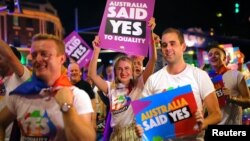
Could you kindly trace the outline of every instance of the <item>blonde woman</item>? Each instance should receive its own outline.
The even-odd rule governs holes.
[[[96,71],[97,69],[97,60],[99,56],[100,50],[99,45],[100,41],[97,35],[95,39],[92,43],[94,50],[94,54],[89,66],[89,76],[100,90],[102,90],[109,99],[111,106],[111,126],[113,129],[110,139],[111,141],[120,140],[141,140],[135,133],[134,129],[135,125],[134,116],[130,102],[141,97],[141,92],[144,86],[145,79],[146,79],[153,73],[154,69],[154,65],[156,61],[157,56],[156,55],[156,50],[153,44],[151,48],[153,53],[148,62],[146,68],[144,72],[148,73],[143,73],[142,77],[136,78],[135,80],[133,73],[134,71],[133,60],[129,57],[125,55],[119,57],[115,60],[114,67],[114,71],[115,77],[114,81],[110,82],[106,81],[99,76]],[[149,26],[150,26],[152,30],[155,26],[155,21],[153,17],[149,22]]]

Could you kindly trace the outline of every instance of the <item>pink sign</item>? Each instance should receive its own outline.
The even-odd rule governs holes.
[[[76,59],[77,62],[81,68],[83,67],[87,67],[88,64],[92,56],[93,52],[92,50],[82,38],[74,31],[64,39],[66,51],[67,56],[72,58]]]
[[[128,0],[107,0],[107,1],[99,33],[99,38],[100,36],[101,43],[100,47],[103,48],[134,55],[147,56],[148,54],[148,48],[150,44],[151,40],[150,27],[147,26],[148,22],[153,15],[154,7],[155,0],[132,0],[134,1]]]

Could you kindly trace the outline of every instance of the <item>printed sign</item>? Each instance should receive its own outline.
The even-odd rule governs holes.
[[[74,31],[64,39],[66,50],[65,48],[67,56],[72,58],[76,59],[77,62],[81,68],[83,67],[87,67],[88,64],[92,56],[93,52],[92,50],[82,38]]]
[[[239,63],[238,60],[239,56],[240,58],[241,53],[239,47],[234,47],[233,50],[234,58],[232,59],[232,63],[238,64]]]
[[[181,87],[158,94],[157,94],[137,100],[133,101],[132,104],[133,111],[135,115],[136,121],[137,124],[141,125],[144,130],[143,140],[149,141],[156,140],[162,140],[170,138],[174,138],[182,136],[194,134],[198,133],[198,126],[195,119],[194,115],[197,110],[197,106],[190,84],[185,86]]]
[[[234,52],[234,48],[232,44],[222,44],[218,46],[222,47],[225,51],[227,56],[227,58],[229,62],[229,63],[233,63],[234,57],[235,59]]]
[[[223,90],[224,85],[222,77],[222,75],[218,75],[216,76],[211,79],[214,85],[216,92],[216,93],[220,107],[222,107],[226,104],[227,98],[226,94],[225,96],[224,94],[222,88]]]
[[[99,33],[100,41],[101,39],[100,46],[101,48],[108,49],[128,54],[144,56],[148,56],[148,48],[150,44],[151,40],[151,36],[150,29],[147,25],[148,22],[153,15],[154,6],[155,0],[136,0],[130,1],[132,0],[107,0],[107,1]]]

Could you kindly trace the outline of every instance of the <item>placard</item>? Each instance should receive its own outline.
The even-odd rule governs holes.
[[[93,51],[87,44],[79,35],[77,32],[74,31],[64,39],[65,45],[65,50],[68,57],[71,57],[77,60],[75,61],[79,64],[80,68],[85,67],[88,65],[91,58],[93,54]]]
[[[155,94],[138,100],[132,101],[132,106],[134,114],[136,119],[136,123],[142,126],[144,130],[143,140],[149,140],[147,141],[158,140],[162,140],[170,138],[174,138],[182,136],[190,135],[198,133],[198,125],[196,124],[195,113],[197,110],[197,106],[190,84],[185,86],[181,87],[158,94]]]
[[[132,0],[134,1],[128,0],[107,0],[107,1],[100,28],[99,33],[100,41],[100,47],[106,49],[112,50],[128,54],[134,55],[147,56],[148,54],[148,48],[150,44],[151,40],[151,35],[150,28],[147,24],[151,17],[153,17],[154,6],[155,0]]]

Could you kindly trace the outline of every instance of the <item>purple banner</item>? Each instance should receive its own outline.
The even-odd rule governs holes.
[[[128,0],[107,0],[107,1],[101,25],[99,32],[99,36],[101,41],[100,47],[102,48],[116,51],[134,55],[147,56],[148,54],[148,48],[150,44],[151,40],[150,27],[147,26],[148,22],[153,15],[155,0],[132,0],[134,1]]]
[[[87,67],[87,65],[88,65],[93,53],[92,49],[88,46],[86,42],[74,31],[64,39],[66,52],[67,56],[76,59],[77,62],[81,68],[83,67]]]

